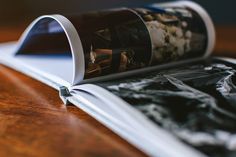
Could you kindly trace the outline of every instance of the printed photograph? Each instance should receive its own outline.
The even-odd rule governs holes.
[[[150,6],[146,8],[122,9],[117,9],[93,12],[81,15],[75,19],[70,19],[77,28],[84,49],[86,65],[85,79],[115,73],[132,70],[149,66],[197,57],[203,56],[206,50],[207,42],[207,33],[205,24],[198,14],[191,10],[186,8],[167,8],[163,9]]]
[[[133,11],[129,9],[113,9],[115,10],[101,11],[84,14],[80,16],[75,19],[70,19],[75,26],[78,26],[78,32],[82,43],[85,56],[86,68],[85,78],[90,78],[120,72],[136,69],[148,66],[151,58],[151,42],[148,31],[146,28],[146,26],[140,17]]]
[[[235,97],[236,93],[236,69],[230,65],[215,62],[217,63],[206,64],[206,65],[200,63],[195,65],[181,67],[169,70],[161,70],[161,71],[143,75],[135,76],[114,81],[99,83],[98,84],[124,100],[142,113],[157,125],[165,129],[170,132],[183,142],[210,156],[218,157],[219,156],[230,157],[236,155],[236,128],[235,124],[236,116],[236,101]]]
[[[193,11],[187,8],[181,7],[183,8],[159,8],[152,6],[145,8],[138,8],[134,10],[141,16],[145,23],[149,32],[152,43],[152,57],[151,64],[158,64],[173,61],[179,60],[185,58],[191,58],[204,55],[206,50],[207,42],[207,36],[206,27],[204,23],[199,15]]]

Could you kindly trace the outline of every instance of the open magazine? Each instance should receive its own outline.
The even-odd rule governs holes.
[[[207,12],[199,5],[189,1],[179,1],[170,3],[154,4],[137,8],[123,8],[100,11],[71,16],[53,15],[42,16],[35,20],[26,30],[18,42],[4,43],[0,45],[0,62],[5,65],[32,77],[58,90],[61,98],[65,104],[71,103],[82,109],[136,147],[150,156],[171,157],[180,157],[221,156],[228,157],[236,155],[236,128],[235,124],[236,116],[236,60],[228,58],[216,58],[210,56],[214,46],[215,38],[214,26]]]

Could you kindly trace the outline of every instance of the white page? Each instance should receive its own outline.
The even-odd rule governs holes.
[[[69,61],[69,58],[57,58],[51,59],[43,57],[39,57],[35,55],[35,57],[25,56],[15,56],[15,50],[17,46],[17,42],[8,42],[10,43],[6,43],[0,44],[0,63],[10,67],[25,74],[34,78],[54,88],[58,89],[62,86],[66,86],[69,87],[70,85],[70,80],[68,79],[72,79],[72,75],[71,74],[72,72],[71,67],[73,63]]]
[[[73,65],[72,58],[68,56],[60,56],[52,55],[54,56],[46,55],[18,55],[14,58],[16,59],[35,68],[45,72],[56,76],[68,82],[71,82],[73,78],[73,73],[72,68],[73,70]]]
[[[79,36],[74,26],[68,19],[61,15],[46,15],[38,18],[33,21],[24,32],[19,40],[14,42],[4,43],[0,44],[0,63],[1,63],[23,73],[45,83],[50,86],[59,90],[60,87],[63,86],[69,87],[83,80],[85,67],[83,50]],[[44,36],[47,32],[54,35],[58,33],[61,33],[64,39],[62,40],[68,40],[68,49],[64,50],[58,52],[56,46],[65,45],[56,42],[55,44],[53,39],[48,41],[46,39],[38,40],[34,38],[38,35]],[[49,49],[45,48],[41,49],[39,47],[43,45],[45,41],[45,45],[53,45],[54,50]]]
[[[36,69],[51,74],[72,85],[76,84],[83,80],[84,76],[85,66],[84,55],[81,41],[76,29],[72,23],[65,17],[61,15],[53,14],[55,15],[46,15],[39,17],[32,22],[25,31],[22,35],[18,42],[15,52],[18,56],[23,54],[26,55],[19,58],[27,62],[28,65],[32,65]],[[68,44],[65,50],[57,50],[57,48],[64,44],[60,43],[65,41],[63,40],[68,40]],[[53,38],[53,39],[49,37],[49,40],[47,40],[48,35],[54,35],[59,34],[60,36],[59,41],[54,41],[57,39]],[[39,47],[43,47],[45,41],[46,49],[52,45],[55,45],[45,51],[44,53],[45,49],[38,49],[37,44],[39,44]],[[35,37],[40,37],[47,37],[43,39],[35,39]],[[30,49],[27,49],[28,45],[30,47]],[[49,54],[53,52],[55,54]],[[37,56],[36,54],[41,54]],[[65,57],[61,56],[65,55]],[[63,39],[60,38],[63,37]]]

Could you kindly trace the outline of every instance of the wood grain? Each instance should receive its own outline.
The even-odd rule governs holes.
[[[219,56],[223,56],[232,57],[236,58],[236,26],[217,26],[216,29],[216,38],[217,36],[216,42],[215,49],[213,54]]]
[[[90,157],[105,156],[145,156],[142,152],[132,146],[84,112],[78,108],[71,105],[72,106],[65,107],[59,97],[57,91],[33,79],[4,66],[0,65],[0,157],[14,157],[12,156],[23,157],[32,156],[39,157],[50,157],[54,156],[59,157],[69,157],[86,156]],[[0,29],[0,41],[7,41],[16,40],[23,30],[20,26],[16,28],[5,29]]]
[[[88,157],[99,156],[146,156],[142,152],[135,148],[98,122],[80,109],[73,106],[65,107],[62,103],[58,96],[58,92],[55,90],[35,80],[4,66],[0,65],[0,156],[23,156],[21,157],[34,156],[38,157],[40,156],[49,157],[54,156],[61,157],[90,156]],[[233,57],[236,57],[236,27],[230,26],[220,26],[216,28],[218,33],[217,40],[218,40],[215,50],[215,55],[225,55]],[[18,39],[25,27],[18,27],[16,28],[6,28],[0,29],[0,42]]]

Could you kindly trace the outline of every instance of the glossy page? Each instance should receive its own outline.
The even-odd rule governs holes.
[[[191,6],[179,5],[173,3],[172,7],[163,5],[159,7],[158,4],[140,8],[121,8],[87,13],[77,16],[67,16],[77,30],[81,40],[85,58],[85,79],[97,77],[134,70],[151,66],[164,64],[196,58],[203,58],[208,52],[210,45],[208,36],[209,30],[208,26],[201,12],[194,6],[201,7],[195,4]],[[208,21],[212,22],[209,17]],[[214,41],[214,39],[209,40]]]
[[[182,141],[210,156],[234,156],[236,152],[236,148],[235,133],[236,129],[235,125],[236,115],[236,101],[235,97],[236,91],[236,72],[235,65],[230,65],[225,63],[215,62],[209,63],[201,63],[189,66],[183,66],[178,68],[162,70],[158,72],[155,72],[109,82],[98,83],[98,85],[108,90],[124,100],[147,117],[157,125],[169,131]]]
[[[41,63],[38,67],[32,66],[45,72],[50,73],[65,80],[73,85],[77,85],[81,83],[105,79],[111,79],[135,72],[139,72],[140,69],[148,69],[157,66],[167,66],[173,63],[185,62],[195,59],[202,59],[210,54],[214,46],[215,37],[214,26],[207,12],[200,6],[192,2],[183,1],[164,4],[153,4],[148,6],[137,8],[121,8],[106,10],[95,11],[78,15],[47,15],[37,18],[25,31],[19,41],[17,49],[15,50],[16,58],[35,58]],[[64,68],[63,64],[59,64],[59,68],[53,65],[47,65],[46,68],[41,68],[43,58],[51,58],[48,60],[59,57],[62,60],[69,63],[69,68]],[[48,66],[54,70],[47,69]]]

